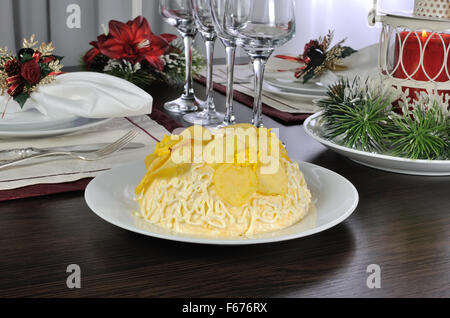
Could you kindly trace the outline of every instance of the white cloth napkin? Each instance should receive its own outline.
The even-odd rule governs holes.
[[[164,134],[169,133],[166,129],[145,115],[123,118],[115,118],[101,125],[75,133],[47,138],[5,139],[0,142],[0,150],[33,147],[53,147],[113,142],[131,130],[136,128],[140,130],[141,134],[131,141],[145,144],[145,147],[138,149],[126,149],[116,153],[110,157],[97,161],[85,161],[63,157],[51,157],[31,160],[22,164],[0,169],[0,190],[13,189],[35,184],[72,182],[87,177],[93,177],[106,170],[125,163],[143,159],[154,150],[157,140],[161,140]]]
[[[4,110],[7,102],[9,101],[6,111],[7,114],[19,112],[24,112],[36,109],[45,116],[51,118],[59,118],[67,116],[77,116],[89,118],[109,118],[141,115],[151,113],[153,100],[151,95],[130,82],[111,75],[93,72],[72,72],[58,75],[53,83],[46,85],[39,85],[37,91],[32,93],[30,97],[25,104],[23,109],[12,99],[6,93],[0,97],[0,111]]]
[[[359,50],[355,53],[349,56],[342,60],[343,64],[349,68],[342,71],[337,72],[333,72],[329,71],[320,77],[320,81],[325,85],[329,85],[335,82],[341,77],[347,78],[352,81],[356,76],[358,76],[363,79],[367,77],[372,77],[379,76],[378,65],[378,56],[379,44],[375,44],[363,48]]]

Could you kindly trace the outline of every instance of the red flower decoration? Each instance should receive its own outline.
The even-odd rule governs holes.
[[[100,52],[99,47],[101,47],[106,40],[107,38],[105,34],[102,34],[97,37],[97,41],[91,41],[90,44],[91,45],[94,47],[88,51],[83,58],[85,63],[89,66],[93,61],[96,56],[101,53]]]
[[[26,80],[30,85],[34,85],[38,83],[39,83],[41,76],[41,70],[39,65],[34,59],[22,64],[21,70],[21,74],[22,78]]]
[[[303,54],[302,56],[304,60],[306,60],[308,56],[311,49],[319,49],[320,46],[318,41],[316,40],[311,40],[305,45]]]
[[[147,20],[140,16],[131,21],[124,23],[113,20],[109,22],[109,35],[99,35],[97,40],[90,43],[93,47],[84,57],[84,62],[89,66],[98,54],[102,54],[111,59],[124,60],[130,61],[133,64],[146,60],[151,65],[160,71],[164,69],[164,63],[161,57],[166,52],[169,47],[169,43],[175,39],[176,35],[164,34],[158,36],[153,33]]]

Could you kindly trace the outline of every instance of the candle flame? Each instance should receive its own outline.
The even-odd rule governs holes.
[[[422,36],[423,38],[427,37],[427,33],[426,30],[423,30],[422,32]]]

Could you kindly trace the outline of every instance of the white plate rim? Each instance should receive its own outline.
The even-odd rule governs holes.
[[[20,131],[0,131],[0,138],[7,137],[37,137],[35,138],[50,136],[60,135],[69,133],[90,128],[94,127],[101,124],[106,123],[114,118],[90,118],[91,121],[86,123],[82,125],[66,128],[52,129],[46,130],[42,130],[36,129],[38,130]],[[75,120],[78,118],[83,118],[81,117],[76,117]]]
[[[295,160],[299,165],[322,169],[326,173],[331,174],[345,182],[351,190],[354,200],[350,208],[340,216],[332,221],[318,227],[301,232],[283,236],[275,236],[263,238],[247,239],[218,239],[183,236],[178,236],[175,234],[161,234],[148,231],[124,224],[109,219],[94,207],[90,197],[92,189],[95,185],[95,180],[109,173],[113,173],[117,169],[125,169],[126,167],[141,163],[140,161],[121,166],[101,173],[88,184],[85,191],[85,200],[89,208],[99,217],[105,221],[118,227],[132,232],[156,238],[179,242],[209,245],[251,245],[273,243],[297,239],[319,233],[329,229],[339,224],[351,216],[356,209],[359,203],[359,194],[355,186],[349,180],[337,173],[328,169],[311,163]],[[130,210],[128,213],[132,213]],[[271,233],[276,233],[276,231]]]
[[[63,123],[67,122],[72,121],[78,117],[76,116],[70,116],[59,118],[45,118],[43,115],[42,118],[37,119],[43,123],[47,123],[54,124],[54,122],[60,123],[59,122]],[[28,125],[32,123],[30,122],[9,122],[7,116],[11,116],[11,114],[6,114],[4,120],[2,118],[0,121],[0,127],[4,127],[7,128],[15,125],[22,126]],[[19,114],[20,114],[20,112],[18,113],[14,113],[14,115]]]
[[[392,156],[374,153],[371,153],[355,149],[352,149],[335,143],[321,137],[314,133],[309,127],[312,126],[311,122],[319,117],[323,115],[323,111],[319,111],[306,119],[303,125],[306,134],[319,142],[332,149],[338,149],[342,151],[357,154],[363,156],[370,157],[392,161],[407,162],[413,164],[450,164],[450,160],[433,160],[417,159],[417,160],[406,158]],[[397,172],[401,172],[398,170],[393,169],[387,171]],[[380,167],[373,165],[369,165],[369,166],[382,169]],[[360,163],[365,165],[367,164],[360,161],[354,160]]]

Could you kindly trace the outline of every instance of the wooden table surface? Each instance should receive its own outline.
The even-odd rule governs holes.
[[[340,174],[352,182],[359,191],[360,201],[357,209],[351,217],[337,226],[319,234],[287,242],[249,246],[225,247],[197,245],[161,240],[130,232],[109,224],[98,217],[87,207],[82,192],[54,195],[0,203],[0,297],[208,297],[341,297],[350,296],[373,297],[450,297],[450,178],[411,176],[380,171],[362,166],[328,150],[307,136],[300,125],[286,127],[265,116],[265,127],[278,127],[291,157],[323,166]],[[69,264],[78,264],[81,269],[81,289],[68,289],[66,285],[66,269]],[[369,289],[366,284],[369,264],[378,264],[381,269],[381,288]],[[156,107],[180,93],[167,89],[154,95]],[[238,121],[249,121],[251,109],[236,104]],[[224,96],[215,92],[215,99],[219,109],[223,109]],[[204,87],[196,84],[198,95],[203,98]]]

